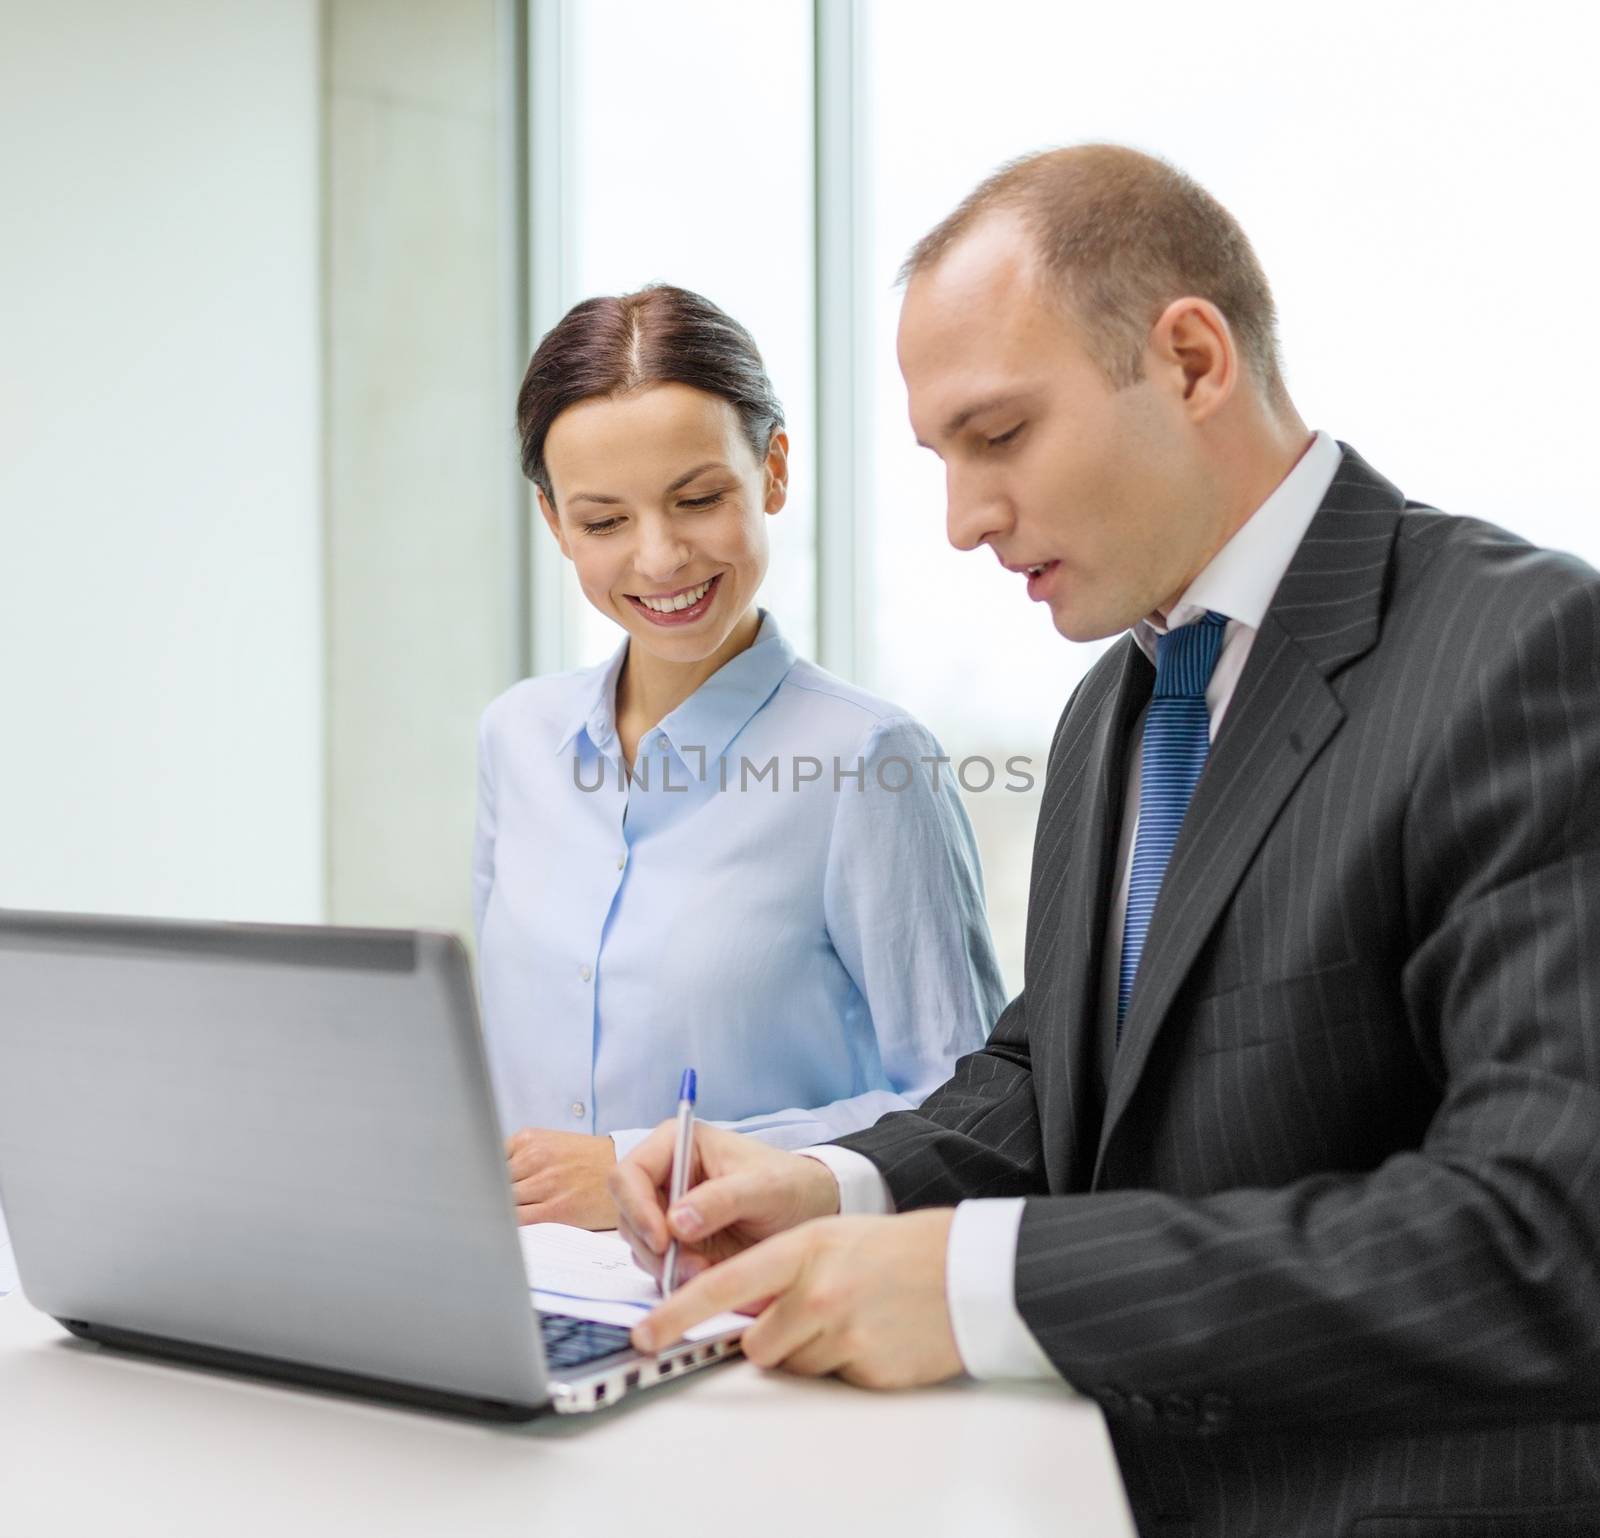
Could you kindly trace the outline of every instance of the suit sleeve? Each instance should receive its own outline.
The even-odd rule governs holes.
[[[1045,1180],[1038,1117],[1030,1068],[1024,996],[1019,994],[1003,1011],[984,1047],[958,1061],[951,1079],[932,1093],[917,1109],[889,1114],[868,1129],[833,1141],[870,1158],[887,1181],[896,1210],[951,1204],[970,1197],[1023,1195],[1041,1189]]]
[[[1111,1406],[1115,1400],[1196,1406],[1202,1430],[1236,1419],[1275,1427],[1337,1421],[1400,1428],[1600,1412],[1600,908],[1600,591],[1592,578],[1562,588],[1494,642],[1494,656],[1462,674],[1437,737],[1415,763],[1401,858],[1413,931],[1403,944],[1402,993],[1418,1050],[1440,1085],[1440,1101],[1419,1145],[1364,1173],[1327,1172],[1278,1189],[1238,1189],[1190,1199],[1143,1190],[1029,1199],[1019,1234],[1015,1294],[1024,1319],[1060,1372]]]

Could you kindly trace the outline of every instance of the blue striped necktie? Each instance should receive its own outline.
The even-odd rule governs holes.
[[[1209,611],[1203,617],[1157,638],[1155,686],[1143,730],[1138,829],[1130,877],[1117,1001],[1116,1036],[1118,1047],[1151,918],[1177,838],[1209,752],[1209,721],[1205,693],[1222,647],[1226,617]]]

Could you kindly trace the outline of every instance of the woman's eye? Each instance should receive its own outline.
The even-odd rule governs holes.
[[[713,506],[722,501],[724,493],[719,492],[694,499],[684,499],[678,504],[682,507],[692,509],[704,509]]]
[[[617,518],[608,518],[586,523],[584,527],[586,533],[595,534],[606,534],[621,524],[621,520]]]
[[[985,439],[986,445],[991,448],[1001,447],[1013,441],[1023,429],[1026,423],[1019,423],[1005,433]]]

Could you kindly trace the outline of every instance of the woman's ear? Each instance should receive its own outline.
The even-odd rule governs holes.
[[[550,531],[556,540],[564,556],[570,560],[572,555],[558,517],[554,509],[542,488],[536,487],[536,492],[539,508]]]
[[[764,502],[764,512],[775,515],[786,504],[788,483],[788,457],[789,441],[786,433],[780,430],[772,435],[764,468],[766,491]]]

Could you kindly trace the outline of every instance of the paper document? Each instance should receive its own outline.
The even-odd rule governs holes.
[[[519,1228],[525,1270],[534,1303],[539,1309],[617,1325],[631,1325],[662,1300],[656,1281],[635,1265],[627,1243],[614,1231],[595,1232],[556,1223],[540,1223]],[[725,1312],[693,1328],[686,1338],[699,1339],[742,1327],[749,1322],[746,1316]]]
[[[651,1308],[661,1299],[655,1279],[635,1265],[628,1244],[614,1231],[595,1232],[557,1223],[538,1223],[518,1229],[530,1287],[579,1299],[631,1303]]]

